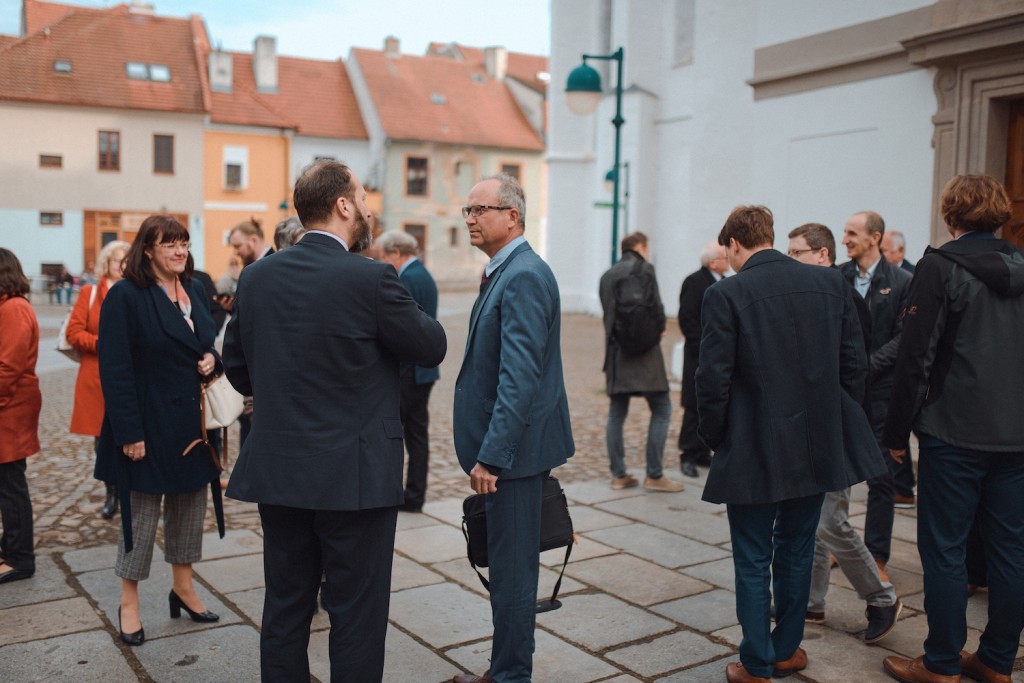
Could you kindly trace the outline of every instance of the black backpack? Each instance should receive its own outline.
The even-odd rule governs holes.
[[[614,302],[615,308],[612,332],[613,338],[623,352],[628,355],[642,355],[659,343],[664,326],[663,309],[658,298],[653,278],[643,271],[644,260],[639,258],[626,276],[617,282],[614,287]]]

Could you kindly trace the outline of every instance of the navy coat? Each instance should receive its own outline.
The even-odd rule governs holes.
[[[202,444],[183,455],[194,440],[202,438],[200,406],[201,390],[197,364],[206,352],[214,353],[215,328],[202,286],[193,281],[186,291],[192,303],[193,331],[159,285],[141,288],[128,280],[119,281],[107,292],[101,311],[98,344],[101,383],[106,410],[100,435],[95,470],[96,479],[117,484],[122,510],[122,527],[128,552],[132,547],[130,494],[132,490],[153,494],[189,493],[210,484],[221,534],[223,530],[219,473],[208,447]],[[134,462],[123,454],[122,446],[144,440],[147,456]]]
[[[437,320],[438,294],[436,283],[422,262],[417,259],[410,262],[401,274],[400,279],[416,303],[433,319]],[[415,366],[415,382],[419,385],[436,382],[440,376],[438,366],[429,367]]]
[[[532,476],[564,464],[575,450],[564,383],[560,344],[560,301],[557,283],[548,265],[524,242],[493,272],[471,315],[463,364],[456,383],[453,415],[455,448],[462,467],[468,474],[478,461],[502,469],[498,477],[510,479]]]
[[[802,264],[772,249],[755,252],[739,272],[709,288],[704,297],[700,363],[696,375],[700,437],[715,451],[703,496],[708,502],[738,504],[765,504],[841,489],[883,473],[886,467],[860,403],[867,365],[860,325],[848,286],[834,269]]]
[[[224,355],[227,378],[241,394],[254,396],[252,428],[232,472],[226,495],[239,500],[313,510],[360,510],[401,505],[404,500],[403,473],[403,428],[400,417],[399,362],[428,366],[440,364],[446,352],[446,337],[440,324],[420,309],[401,283],[393,267],[347,251],[338,240],[326,233],[309,232],[294,246],[254,262],[243,270],[237,289],[234,314],[225,331]]]
[[[694,378],[700,355],[700,341],[702,332],[701,321],[701,313],[704,295],[708,288],[716,283],[715,277],[708,267],[703,267],[685,278],[682,284],[679,297],[678,320],[679,326],[684,338],[682,386],[681,391],[681,403],[683,407],[695,410],[697,402]]]

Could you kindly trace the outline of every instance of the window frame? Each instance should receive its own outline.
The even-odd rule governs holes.
[[[425,198],[430,196],[430,186],[429,177],[430,161],[428,157],[415,155],[406,155],[404,168],[405,172],[404,185],[405,196],[410,197],[421,197]],[[423,177],[413,180],[410,176],[413,161],[423,161]],[[411,192],[411,182],[422,182],[423,188],[423,192]]]
[[[61,227],[64,225],[63,220],[63,211],[40,211],[39,216],[39,224],[43,227]],[[52,220],[43,220],[47,216],[55,218]]]
[[[174,134],[161,134],[153,133],[153,173],[159,175],[174,175],[175,171],[174,154]],[[160,166],[161,156],[159,141],[168,141],[169,147],[166,154],[168,165],[166,168]]]
[[[44,169],[63,169],[63,155],[51,154],[41,154],[39,156],[39,168]],[[51,163],[54,161],[55,159],[55,163]]]
[[[98,130],[98,171],[118,172],[121,170],[120,163],[121,139],[119,130]],[[108,136],[105,144],[104,136]],[[106,143],[107,150],[103,151]]]

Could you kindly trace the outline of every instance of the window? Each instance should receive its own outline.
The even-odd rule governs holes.
[[[165,65],[155,64],[151,64],[149,67],[149,76],[150,80],[160,82],[170,82],[171,78],[170,74],[169,67]]]
[[[154,165],[153,169],[154,173],[173,174],[174,170],[174,162],[173,158],[174,144],[174,137],[171,135],[160,135],[158,134],[153,136],[154,142]]]
[[[118,131],[99,131],[99,162],[98,166],[99,170],[109,170],[118,171],[120,168],[119,162],[120,140],[120,135]]]
[[[458,227],[454,226],[449,228],[449,245],[452,247],[457,247],[459,243],[459,235],[460,231]]]
[[[226,145],[223,150],[223,171],[224,189],[232,191],[238,191],[246,189],[248,182],[248,148],[244,146],[238,146]]]
[[[126,62],[126,74],[129,79],[144,80],[149,80],[149,72],[148,67],[145,63],[133,62]]]
[[[169,66],[161,64],[149,64],[138,62],[126,62],[126,74],[129,79],[138,80],[146,80],[158,82],[170,82],[171,78]]]
[[[407,185],[406,194],[412,196],[427,196],[428,161],[426,158],[413,157],[407,157]]]
[[[516,179],[516,180],[520,180],[521,172],[521,166],[518,164],[501,164],[501,173],[508,175]]]
[[[39,164],[40,168],[62,168],[62,155],[55,155],[39,154]]]
[[[53,66],[55,73],[72,73],[72,63],[68,60],[55,60]]]
[[[426,225],[420,224],[404,224],[403,229],[404,231],[415,238],[417,242],[419,252],[421,256],[425,261],[426,249],[426,234]]]
[[[225,186],[229,189],[240,189],[242,185],[242,166],[239,164],[230,164],[230,163],[225,166]]]
[[[62,212],[40,212],[40,225],[45,226],[59,226],[63,225],[63,216]]]

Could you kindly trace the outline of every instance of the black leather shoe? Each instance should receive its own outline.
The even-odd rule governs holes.
[[[180,618],[182,608],[187,612],[193,621],[200,622],[215,622],[219,620],[220,616],[210,611],[196,612],[189,608],[172,589],[169,594],[170,618]]]
[[[692,478],[698,478],[699,474],[698,470],[696,466],[693,462],[689,461],[683,461],[681,464],[681,470],[683,475]]]
[[[143,644],[145,640],[144,628],[141,628],[137,631],[133,633],[125,633],[121,627],[121,609],[119,605],[118,613],[119,623],[119,634],[121,641],[131,646],[139,646]]]
[[[118,512],[118,501],[116,485],[107,483],[106,486],[106,497],[104,505],[101,511],[101,517],[104,519],[110,519]]]
[[[864,636],[865,643],[873,644],[879,641],[889,634],[895,626],[903,606],[899,598],[893,606],[867,606],[866,615],[868,619],[868,626]]]
[[[27,579],[34,575],[34,571],[28,571],[12,568],[0,574],[0,584],[12,582]]]

